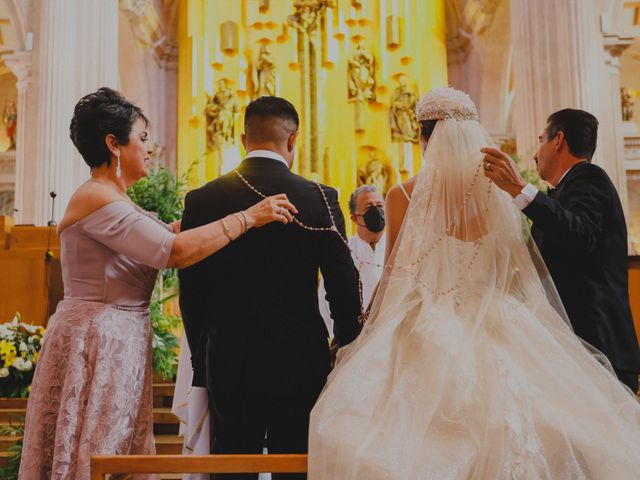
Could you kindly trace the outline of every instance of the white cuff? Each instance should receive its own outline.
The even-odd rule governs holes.
[[[538,192],[538,189],[529,183],[524,186],[520,193],[514,198],[514,202],[518,209],[522,210],[526,208],[534,199]]]

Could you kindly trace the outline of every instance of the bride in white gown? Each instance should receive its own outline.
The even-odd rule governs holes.
[[[541,258],[529,240],[529,230],[509,195],[499,190],[483,175],[480,149],[493,143],[477,118],[476,108],[466,93],[444,88],[428,93],[417,106],[418,121],[438,120],[424,152],[423,168],[417,177],[403,226],[389,259],[370,316],[360,337],[343,351],[310,417],[309,476],[312,480],[537,479],[640,479],[640,406],[632,393],[617,380],[605,358],[574,335]]]

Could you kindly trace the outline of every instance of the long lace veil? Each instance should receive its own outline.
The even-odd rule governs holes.
[[[385,328],[396,328],[404,318],[418,312],[451,316],[461,321],[470,341],[479,332],[492,328],[492,319],[518,314],[509,310],[515,305],[527,308],[546,328],[552,339],[580,343],[573,333],[558,294],[541,257],[530,236],[529,226],[509,195],[498,188],[483,175],[481,149],[494,143],[479,121],[475,105],[465,93],[449,88],[430,91],[416,108],[418,121],[438,119],[423,156],[423,166],[416,179],[412,196],[401,231],[385,268],[369,318],[359,338],[340,355],[338,364],[346,362],[375,331]],[[612,370],[604,356],[588,344],[584,344],[601,364]]]

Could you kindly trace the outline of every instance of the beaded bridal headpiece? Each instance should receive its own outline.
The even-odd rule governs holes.
[[[475,105],[467,93],[449,87],[432,90],[423,96],[416,107],[416,117],[419,122],[427,120],[443,120],[447,119],[464,120],[478,120],[479,116]]]

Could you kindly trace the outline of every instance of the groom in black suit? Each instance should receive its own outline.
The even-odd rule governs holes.
[[[312,231],[295,223],[283,224],[276,222],[252,230],[209,258],[180,272],[180,303],[188,341],[193,353],[194,384],[206,384],[209,394],[215,437],[212,453],[261,453],[266,435],[269,453],[307,453],[308,416],[330,372],[329,336],[318,308],[318,272],[322,271],[334,326],[335,340],[343,346],[351,342],[359,333],[360,301],[357,272],[348,249],[336,231]],[[247,106],[242,141],[248,155],[237,169],[189,193],[186,198],[182,230],[195,228],[247,208],[260,200],[259,192],[268,196],[284,192],[300,213],[295,218],[308,227],[331,227],[331,214],[341,236],[346,238],[344,221],[335,189],[321,185],[324,199],[318,185],[291,172],[299,123],[297,112],[291,103],[279,97],[261,97]],[[257,475],[233,475],[232,478],[257,478]],[[307,478],[300,476],[274,475],[274,478]]]
[[[605,171],[590,162],[596,148],[598,121],[594,116],[582,110],[564,109],[549,116],[546,128],[540,136],[538,152],[535,157],[540,177],[554,187],[547,196],[522,179],[512,160],[506,154],[495,149],[483,149],[485,173],[496,185],[511,194],[519,208],[533,221],[532,234],[554,281],[576,334],[605,354],[610,361],[619,379],[634,391],[638,391],[638,374],[640,370],[640,354],[629,303],[627,230],[621,202],[614,186]]]

